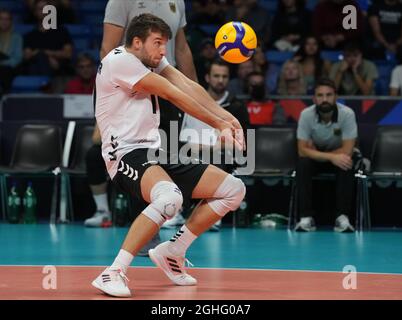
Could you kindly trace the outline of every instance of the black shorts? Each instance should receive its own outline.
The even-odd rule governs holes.
[[[192,193],[204,172],[209,165],[201,162],[194,164],[195,163],[184,164],[179,161],[170,164],[169,161],[171,154],[158,150],[159,154],[164,153],[164,154],[168,160],[166,165],[155,161],[150,161],[148,158],[148,153],[149,149],[136,149],[123,156],[119,163],[119,169],[113,179],[113,181],[118,188],[122,191],[136,197],[141,202],[143,206],[148,203],[142,198],[140,183],[144,173],[151,165],[158,165],[164,169],[181,191],[183,196],[183,207],[189,207]]]

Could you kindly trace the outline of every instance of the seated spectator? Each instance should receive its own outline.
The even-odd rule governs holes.
[[[390,95],[393,96],[402,96],[402,47],[399,47],[397,54],[398,66],[395,67],[392,72],[390,86]]]
[[[81,53],[83,54],[78,55],[76,63],[76,77],[68,82],[66,86],[65,93],[70,94],[92,94],[95,82],[96,72],[96,65],[94,59],[90,55],[86,53]]]
[[[286,123],[286,118],[285,113],[282,107],[277,103],[268,99],[266,95],[264,76],[262,73],[255,71],[248,75],[247,80],[247,86],[248,92],[250,99],[247,103],[247,109],[249,114],[250,124],[254,126],[263,125],[277,125]]]
[[[320,46],[317,38],[313,36],[307,36],[304,40],[300,48],[296,53],[293,59],[299,62],[302,66],[303,73],[304,79],[306,83],[308,93],[312,93],[315,83],[316,79],[329,75],[331,64],[330,62],[322,59],[321,54]]]
[[[351,108],[336,102],[337,96],[334,82],[328,79],[319,79],[316,85],[313,100],[314,104],[302,111],[297,128],[298,161],[296,169],[296,176],[298,207],[300,219],[295,228],[296,231],[316,231],[314,219],[315,213],[313,209],[312,192],[312,177],[317,173],[336,173],[336,193],[334,197],[336,201],[335,211],[336,217],[334,231],[341,232],[355,231],[349,220],[351,213],[354,196],[354,161],[358,157],[354,157],[356,141],[358,132],[355,114]]]
[[[250,59],[242,63],[237,66],[237,77],[234,78],[230,80],[228,87],[228,91],[233,95],[243,95],[247,93],[246,86],[246,79],[249,74],[255,69],[253,61]]]
[[[49,4],[55,6],[57,11],[57,22],[61,24],[71,24],[76,23],[76,15],[73,8],[70,0],[49,0]],[[24,0],[27,12],[25,17],[24,22],[28,24],[35,24],[36,20],[35,7],[37,0]]]
[[[198,52],[200,54],[194,54],[195,65],[197,76],[201,85],[205,88],[207,88],[207,83],[205,79],[206,74],[210,64],[216,58],[217,54],[214,44],[213,40],[210,38],[206,38],[201,42]]]
[[[267,59],[261,45],[258,45],[252,57],[252,60],[254,64],[255,70],[264,74],[265,82],[265,87],[267,94],[273,94],[277,89],[277,84],[280,71],[280,67],[278,65],[270,63]]]
[[[71,73],[71,60],[73,52],[72,40],[67,30],[63,26],[58,25],[57,29],[51,29],[47,30],[43,27],[42,22],[45,15],[43,12],[43,7],[49,4],[49,0],[36,0],[35,5],[36,23],[37,25],[35,29],[25,35],[24,40],[24,51],[23,72],[27,74],[44,75],[52,76],[53,75],[62,75]]]
[[[375,94],[375,81],[378,77],[378,73],[377,68],[374,63],[363,58],[361,48],[355,43],[350,43],[345,46],[343,53],[345,58],[340,62],[338,62],[333,65],[330,72],[330,77],[335,83],[337,89],[340,95],[368,95]]]
[[[12,15],[9,11],[0,9],[0,76],[0,88],[3,93],[9,92],[15,73],[17,65],[21,62],[22,58],[22,48],[23,42],[22,38],[20,34],[16,33],[12,30]]]
[[[372,36],[370,39],[370,51],[371,53],[370,57],[374,59],[385,59],[385,51],[387,50],[393,53],[396,53],[397,47],[402,45],[402,4],[397,0],[384,0],[383,2],[371,5],[368,12],[369,18],[369,23],[371,30]]]
[[[341,50],[345,42],[358,40],[362,36],[364,19],[361,11],[354,0],[328,0],[318,3],[313,12],[313,16],[312,20],[313,26],[313,33],[322,43],[324,48],[330,50]],[[354,5],[357,9],[357,29],[344,29],[342,23],[345,16],[342,9],[347,5]]]
[[[278,89],[278,95],[304,95],[307,93],[307,89],[303,74],[302,65],[296,61],[292,60],[287,60],[282,67],[281,73],[279,78]]]
[[[272,42],[275,48],[281,51],[297,51],[303,38],[310,32],[310,24],[311,16],[309,11],[305,9],[305,5],[304,0],[280,0],[278,3],[278,9],[273,19],[272,28]]]
[[[246,23],[250,25],[254,30],[256,34],[260,37],[262,42],[266,45],[269,41],[271,36],[271,17],[267,10],[259,5],[257,0],[234,0],[232,5],[226,13],[225,21],[241,21]]]

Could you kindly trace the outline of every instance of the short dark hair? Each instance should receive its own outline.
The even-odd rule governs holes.
[[[337,92],[336,86],[334,81],[328,78],[323,77],[323,78],[318,79],[315,84],[314,89],[314,93],[316,92],[317,88],[321,86],[325,86],[329,87],[333,89],[336,94]]]
[[[211,70],[213,65],[223,66],[228,68],[228,69],[230,73],[230,65],[226,62],[223,60],[219,58],[217,58],[212,61],[212,62],[208,64],[207,73],[208,74],[210,74]]]
[[[137,16],[132,19],[128,27],[126,37],[125,45],[130,47],[135,36],[141,39],[144,43],[151,32],[161,32],[162,36],[166,37],[171,40],[172,36],[172,32],[169,26],[163,20],[156,16],[151,14],[146,13]]]

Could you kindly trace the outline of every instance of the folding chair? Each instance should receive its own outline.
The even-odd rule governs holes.
[[[279,181],[291,181],[291,189],[293,190],[293,179],[297,155],[296,150],[296,132],[295,128],[283,127],[265,127],[256,129],[255,172],[250,176],[243,176],[241,177],[245,184],[249,186],[254,184],[255,180],[262,180],[265,184],[270,185],[274,182]],[[294,195],[292,191],[290,195]]]
[[[366,211],[366,215],[361,219],[364,219],[360,222],[364,227],[371,228],[370,218],[369,187],[369,182],[380,181],[402,181],[402,126],[386,126],[378,128],[376,134],[371,159],[371,170],[368,172],[361,172],[362,178],[364,182],[361,186],[365,197],[361,200]]]
[[[67,214],[73,222],[74,221],[73,206],[71,186],[71,177],[86,177],[86,164],[85,160],[87,152],[93,144],[92,140],[92,136],[94,129],[94,125],[86,125],[79,128],[74,135],[75,139],[73,154],[72,160],[70,166],[63,162],[64,166],[61,168],[63,185],[62,186],[63,199],[65,195],[67,199],[66,204],[66,208]],[[61,215],[60,218],[63,222],[68,222],[67,218]],[[72,141],[68,142],[66,136],[66,146],[71,144]],[[68,159],[64,162],[68,163],[69,153],[67,152],[66,158]]]
[[[18,132],[16,140],[14,145],[12,158],[9,167],[0,166],[0,177],[1,191],[3,199],[7,199],[8,195],[6,179],[13,176],[24,177],[54,177],[53,190],[51,200],[51,213],[50,222],[55,223],[56,217],[58,193],[59,177],[62,149],[61,130],[58,126],[49,124],[43,125],[35,125],[29,124],[21,127]]]

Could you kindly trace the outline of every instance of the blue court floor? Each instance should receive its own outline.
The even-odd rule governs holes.
[[[301,233],[291,232],[285,229],[246,229],[225,227],[219,232],[207,232],[195,241],[186,256],[197,268],[215,268],[328,271],[341,272],[346,265],[353,265],[357,272],[402,274],[402,231],[391,229],[374,230],[361,233],[338,234],[329,229],[320,230],[312,233]],[[3,223],[0,227],[0,265],[46,265],[101,266],[110,265],[119,249],[129,228],[88,229],[78,224],[52,226],[48,224],[28,225],[14,225]],[[148,257],[136,257],[132,266],[154,266]],[[169,239],[176,230],[170,230],[161,230],[160,234],[163,241]]]

